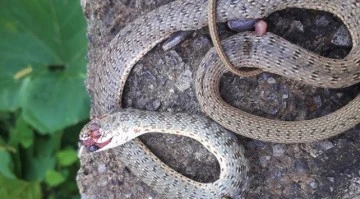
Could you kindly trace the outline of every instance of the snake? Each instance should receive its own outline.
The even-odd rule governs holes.
[[[138,165],[141,172],[136,174],[144,181],[149,182],[150,187],[156,187],[157,191],[165,196],[173,198],[214,198],[243,196],[248,185],[248,180],[247,175],[249,168],[249,164],[244,155],[244,149],[237,141],[234,135],[206,117],[199,115],[190,115],[183,113],[178,113],[142,111],[134,109],[126,109],[126,110],[113,113],[97,119],[93,120],[84,127],[79,139],[89,143],[83,143],[84,145],[95,146],[99,146],[98,152],[122,145],[135,138],[145,133],[154,132],[186,136],[198,141],[216,157],[220,166],[220,172],[219,179],[211,183],[200,183],[183,176],[169,168],[154,156],[139,156],[136,151],[126,155],[131,164]],[[163,170],[168,172],[159,172]]]
[[[120,133],[127,133],[127,129],[137,125],[141,132],[146,130],[143,123],[152,113],[147,112],[143,114],[130,112],[122,107],[122,95],[126,81],[134,65],[147,53],[154,47],[175,32],[199,29],[207,25],[208,13],[208,0],[177,0],[156,9],[127,24],[111,41],[105,49],[99,66],[87,71],[87,88],[92,100],[91,116],[93,120],[99,121],[104,117],[106,122],[98,125],[90,125],[90,130],[86,127],[81,131],[80,136],[84,147],[96,144],[98,152],[107,146],[119,146],[119,154],[122,161],[136,174],[141,174],[145,172],[148,176],[143,181],[149,185],[164,184],[165,190],[154,185],[155,190],[165,192],[165,197],[187,196],[188,190],[195,190],[199,189],[209,193],[209,189],[202,189],[204,185],[187,180],[188,184],[179,184],[180,189],[173,189],[174,171],[161,163],[137,137],[121,145],[113,144],[117,139],[103,140],[102,125],[116,128],[116,124],[123,123],[122,116],[131,122]],[[359,27],[360,5],[359,0],[334,0],[330,1],[304,0],[266,0],[262,1],[252,0],[218,0],[216,7],[217,14],[216,21],[223,22],[234,19],[253,19],[264,18],[273,12],[287,8],[303,8],[327,11],[339,17],[349,30],[353,43],[352,51],[343,59],[334,59],[323,57],[307,51],[271,33],[259,37],[249,32],[237,34],[222,42],[222,46],[226,55],[232,64],[256,68],[315,86],[335,88],[345,87],[358,83],[360,79]],[[358,96],[349,103],[335,112],[316,119],[301,121],[282,121],[272,120],[253,115],[237,109],[227,104],[221,99],[218,89],[219,77],[228,70],[222,64],[214,50],[210,49],[200,65],[195,78],[195,87],[199,103],[205,114],[221,125],[233,132],[252,138],[271,142],[294,143],[315,141],[336,135],[358,124],[360,120],[360,97]],[[161,126],[165,129],[155,129],[161,132],[175,126],[179,121],[172,120],[172,124]],[[247,166],[234,170],[234,176],[246,173]],[[232,197],[231,193],[227,194],[221,191],[222,187],[228,187],[228,184],[219,184],[219,192]],[[244,177],[242,185],[237,193],[241,194],[248,178]],[[154,116],[152,123],[162,123],[163,121]],[[221,142],[213,139],[208,141],[214,145]],[[240,165],[246,165],[246,160],[241,158]],[[226,145],[221,145],[220,149],[228,151]],[[240,182],[229,180],[229,184]],[[153,125],[146,123],[146,128]],[[213,198],[220,196],[214,193]],[[192,119],[200,120],[200,116]]]
[[[244,77],[248,77],[255,76],[263,72],[261,69],[255,69],[251,71],[244,71],[240,70],[233,65],[224,51],[221,45],[221,44],[217,29],[216,16],[216,0],[209,0],[208,19],[208,24],[210,36],[212,40],[214,47],[214,48],[220,59],[224,65],[227,69],[229,71],[238,76]]]

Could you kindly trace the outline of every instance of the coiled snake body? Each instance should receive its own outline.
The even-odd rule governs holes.
[[[341,60],[326,58],[309,52],[286,41],[275,35],[269,33],[264,37],[257,37],[249,33],[245,33],[233,36],[222,43],[225,51],[233,64],[259,68],[263,70],[316,86],[330,87],[335,88],[348,86],[360,82],[360,35],[360,2],[356,0],[334,0],[330,1],[304,0],[270,0],[262,1],[248,0],[219,0],[217,6],[217,21],[221,22],[238,18],[261,18],[275,11],[291,7],[314,9],[318,9],[330,12],[339,17],[347,27],[351,35],[353,43],[353,48],[347,57]],[[156,45],[176,31],[199,29],[207,24],[207,0],[179,0],[161,7],[131,22],[116,35],[104,52],[101,65],[96,73],[89,72],[87,85],[91,85],[88,89],[92,99],[92,117],[103,117],[105,124],[98,120],[101,124],[92,133],[100,133],[100,138],[95,136],[97,142],[104,141],[101,137],[118,124],[124,121],[117,118],[126,116],[132,126],[139,124],[140,131],[154,122],[163,122],[148,112],[140,113],[121,109],[121,100],[124,86],[128,76],[134,64]],[[338,111],[324,117],[308,121],[294,122],[279,121],[266,119],[243,112],[225,104],[219,96],[218,87],[219,78],[226,70],[222,67],[214,51],[210,50],[200,65],[195,82],[197,95],[201,106],[205,113],[220,124],[234,132],[253,138],[267,141],[288,143],[312,141],[329,137],[340,133],[352,127],[360,122],[360,95]],[[170,197],[190,197],[195,195],[187,195],[187,190],[202,190],[202,193],[198,192],[198,197],[210,193],[215,197],[224,196],[223,187],[229,187],[228,184],[219,184],[220,190],[216,193],[207,189],[203,189],[204,185],[198,183],[178,184],[179,189],[172,189],[174,180],[173,171],[161,163],[139,140],[135,139],[121,146],[121,160],[135,172],[142,174],[146,183],[154,185],[154,189]],[[245,166],[234,170],[233,176],[243,176],[246,172],[247,164],[245,160],[240,158],[240,164]],[[85,127],[81,132],[80,139],[84,141],[90,139],[89,128]],[[247,177],[238,187],[240,191],[230,192],[229,196],[241,194],[247,183]],[[208,142],[215,145],[220,142],[216,139],[211,138]],[[224,144],[220,150],[226,151],[231,150]],[[153,118],[150,124],[146,117]],[[239,183],[231,180],[225,183]],[[230,168],[222,164],[220,168]],[[109,139],[110,144],[115,140]],[[167,129],[158,129],[159,132]],[[163,128],[169,127],[164,124]],[[102,125],[106,126],[106,131]]]
[[[247,160],[245,159],[243,149],[237,142],[235,137],[230,133],[217,124],[202,116],[189,115],[182,113],[162,113],[127,109],[107,116],[100,119],[95,119],[84,127],[86,134],[81,134],[84,138],[80,137],[81,140],[88,140],[87,135],[94,135],[94,131],[101,130],[101,137],[95,140],[99,144],[106,143],[106,145],[97,151],[101,151],[121,145],[145,133],[154,132],[173,134],[186,136],[197,140],[213,153],[219,162],[220,168],[220,175],[218,180],[212,183],[200,183],[182,176],[169,168],[157,158],[153,155],[148,154],[140,156],[136,150],[126,153],[121,154],[126,157],[126,164],[139,170],[136,174],[151,186],[156,188],[157,191],[168,197],[181,198],[219,198],[224,196],[228,196],[232,197],[243,194],[248,185],[247,173],[249,169]]]

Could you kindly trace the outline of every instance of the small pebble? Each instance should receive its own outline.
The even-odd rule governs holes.
[[[325,151],[330,149],[334,147],[334,145],[329,141],[322,141],[320,142],[313,143],[309,144],[306,144],[305,149],[311,156],[315,158],[324,153]]]
[[[153,84],[149,84],[148,87],[149,90],[153,90],[154,89],[154,85]]]
[[[322,104],[322,101],[320,96],[316,96],[313,98],[315,105],[316,103],[316,106],[318,109],[321,108]]]
[[[336,93],[337,97],[340,98],[344,96],[344,93]]]
[[[302,32],[304,32],[304,25],[299,21],[295,21],[291,24],[292,28],[294,28],[299,31]]]
[[[99,164],[97,170],[98,168],[98,172],[101,173],[105,172],[106,170],[106,165],[104,164]]]
[[[137,102],[138,107],[140,108],[144,108],[148,101],[148,99],[146,97],[142,96]]]
[[[271,77],[267,79],[267,83],[271,84],[275,84],[276,82],[277,81],[273,78]]]
[[[317,26],[321,26],[325,27],[328,26],[329,22],[330,23],[329,19],[325,16],[319,16],[321,17],[316,17],[315,23]]]
[[[279,108],[275,107],[270,108],[270,107],[264,111],[267,111],[265,112],[271,115],[275,115],[278,113],[278,109]]]
[[[319,144],[322,149],[327,150],[328,150],[334,147],[333,143],[332,143],[329,141],[322,141],[324,142],[320,142]]]
[[[272,178],[275,179],[280,179],[283,175],[282,171],[280,171],[282,170],[277,168],[273,170]]]
[[[148,103],[150,104],[146,104],[145,109],[151,111],[155,111],[155,108],[154,108],[152,103]]]
[[[175,85],[180,92],[182,92],[186,90],[191,87],[192,77],[192,72],[188,69],[184,71],[185,72],[181,74],[177,80],[176,79]]]
[[[271,158],[270,156],[263,156],[259,158],[260,162],[260,164],[262,167],[266,167],[268,163]]]
[[[281,144],[275,144],[272,146],[273,150],[273,156],[277,157],[282,156],[285,152],[286,148],[285,150],[285,145]]]
[[[335,178],[333,177],[328,177],[327,179],[331,182],[335,182]]]
[[[152,103],[154,110],[156,110],[160,107],[161,103],[160,100],[154,100]]]
[[[109,181],[106,179],[103,180],[103,179],[99,181],[98,180],[99,184],[97,184],[101,187],[106,187],[110,181]]]
[[[311,181],[310,186],[312,189],[316,189],[318,186],[316,182],[312,182]]]
[[[349,47],[352,45],[351,38],[348,31],[344,25],[342,25],[337,31],[334,35],[333,40],[332,38],[331,43],[336,44],[334,45]]]
[[[295,166],[295,171],[300,174],[305,173],[309,170],[309,166],[308,166],[307,162],[306,162],[302,160],[297,159],[295,162],[294,168]]]

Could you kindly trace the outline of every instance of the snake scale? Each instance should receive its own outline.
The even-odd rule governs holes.
[[[249,169],[248,162],[245,158],[243,149],[238,143],[233,135],[214,122],[202,116],[179,113],[161,113],[157,112],[141,111],[133,109],[126,109],[92,121],[84,128],[86,132],[92,131],[94,125],[101,127],[101,137],[96,141],[99,143],[111,142],[97,151],[101,151],[121,145],[145,133],[155,132],[187,136],[198,141],[206,147],[210,152],[214,154],[218,161],[220,166],[220,175],[218,180],[212,183],[200,183],[182,176],[171,169],[154,156],[149,154],[142,156],[135,151],[123,154],[127,159],[125,163],[131,165],[130,168],[134,167],[140,171],[136,173],[142,180],[146,182],[152,187],[156,187],[157,191],[168,197],[183,198],[213,198],[242,196],[248,185],[247,173]],[[87,138],[87,133],[83,134],[85,141]]]
[[[88,71],[87,87],[92,99],[92,107],[91,114],[99,129],[86,125],[80,135],[80,140],[94,139],[94,133],[96,142],[111,142],[102,149],[119,144],[112,144],[116,139],[115,129],[128,130],[132,138],[148,131],[168,132],[170,128],[182,129],[176,125],[181,118],[188,120],[189,129],[200,131],[196,123],[209,123],[200,116],[196,117],[181,114],[177,115],[136,111],[121,108],[121,99],[125,83],[132,68],[142,57],[156,45],[175,32],[198,29],[207,25],[207,0],[178,0],[154,10],[142,16],[125,26],[114,38],[104,52],[101,65],[96,72]],[[304,0],[266,0],[262,1],[250,0],[218,0],[217,5],[217,22],[224,22],[232,19],[243,18],[262,18],[276,11],[291,7],[321,10],[331,12],[341,19],[347,27],[352,37],[353,47],[350,53],[343,59],[339,60],[327,58],[311,53],[270,33],[262,37],[257,37],[250,33],[242,33],[231,37],[222,43],[225,52],[229,59],[234,65],[259,68],[265,71],[277,74],[315,86],[336,88],[348,86],[360,82],[360,55],[359,48],[360,2],[356,0],[334,0],[330,1]],[[221,64],[214,50],[210,50],[205,57],[198,69],[195,82],[198,99],[203,111],[218,123],[234,132],[253,138],[266,141],[287,143],[312,141],[326,138],[340,133],[359,123],[360,119],[360,96],[339,110],[327,116],[307,121],[296,121],[292,122],[271,120],[252,115],[234,108],[227,104],[220,98],[218,90],[219,77],[227,70]],[[136,174],[140,174],[144,181],[166,197],[194,197],[213,198],[242,195],[249,179],[245,176],[248,166],[246,161],[240,153],[233,152],[239,157],[238,164],[243,166],[236,169],[223,163],[231,160],[219,161],[220,167],[225,169],[222,173],[232,170],[233,174],[227,177],[230,181],[224,180],[222,175],[212,186],[217,183],[217,191],[210,190],[208,185],[186,180],[181,183],[177,179],[185,179],[161,162],[147,149],[145,145],[136,138],[122,145],[119,150],[122,161]],[[221,142],[217,136],[206,139],[192,136],[201,142],[210,144],[215,146]],[[230,152],[230,148],[226,144],[217,147],[226,154]],[[168,125],[161,125],[159,129],[155,124],[164,122],[165,117]],[[220,153],[209,145],[208,149],[215,154]],[[225,187],[237,187],[239,190],[225,190]],[[204,137],[209,136],[214,132],[203,132]],[[109,135],[113,135],[114,139],[103,140]],[[231,138],[224,132],[225,140]],[[238,181],[240,175],[244,181]],[[130,128],[140,128],[135,131]],[[173,188],[175,181],[177,189]],[[125,125],[119,128],[119,124]],[[239,147],[238,152],[242,152]]]

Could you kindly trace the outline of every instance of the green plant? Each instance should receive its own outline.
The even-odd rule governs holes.
[[[0,198],[64,198],[79,197],[75,181],[76,172],[79,166],[76,151],[78,134],[82,124],[77,124],[87,119],[89,111],[89,101],[84,84],[87,46],[85,37],[86,29],[85,23],[78,0],[0,0]]]

